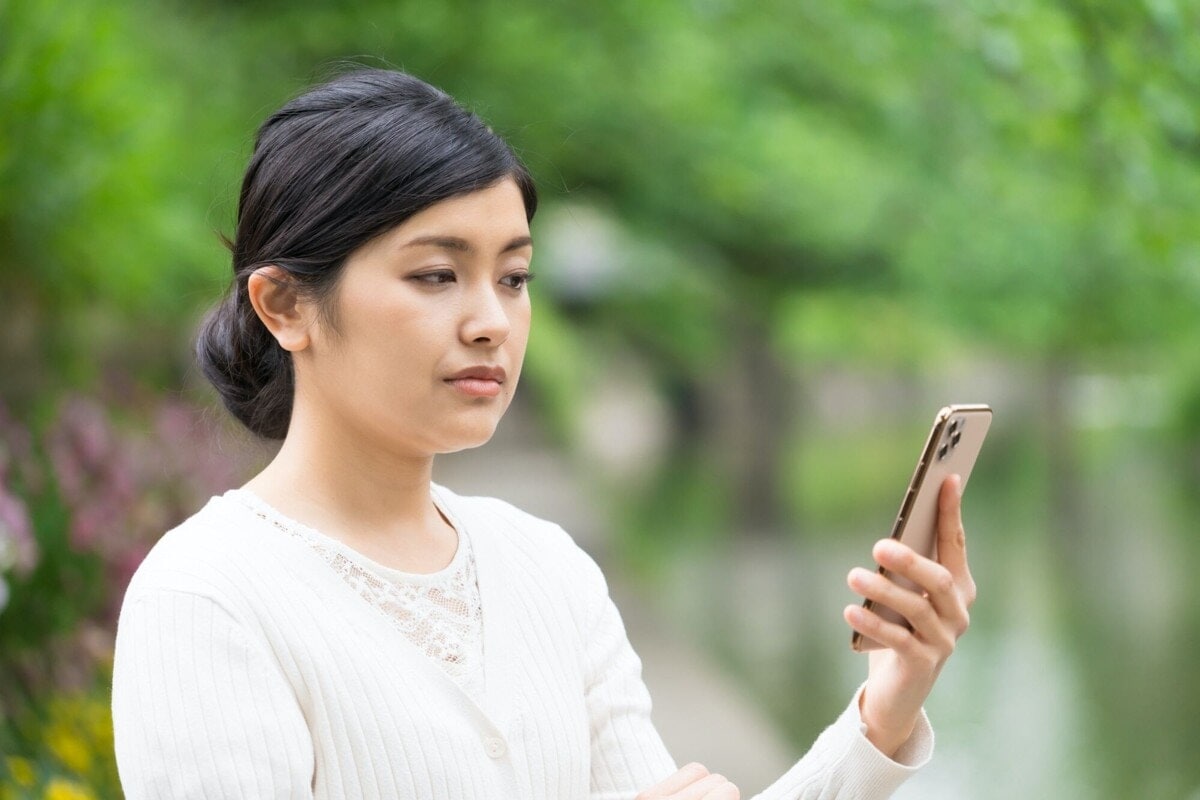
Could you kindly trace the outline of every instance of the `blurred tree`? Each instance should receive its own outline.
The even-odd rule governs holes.
[[[1197,183],[1195,114],[1186,102],[1200,56],[1186,34],[1197,12],[1164,2],[1147,6],[1029,2],[1005,6],[875,2],[852,7],[774,2],[747,7],[715,1],[671,4],[410,3],[153,5],[137,11],[82,1],[62,15],[49,3],[9,4],[2,11],[12,44],[4,48],[0,102],[20,124],[5,127],[1,224],[7,242],[0,275],[27,317],[53,309],[67,325],[11,321],[28,329],[75,332],[60,349],[63,355],[122,342],[120,320],[94,320],[96,306],[121,309],[131,327],[194,314],[221,281],[220,257],[208,228],[228,229],[235,175],[255,121],[269,108],[349,52],[410,69],[449,89],[508,134],[539,174],[550,203],[573,194],[601,198],[634,232],[722,288],[721,302],[696,304],[678,281],[654,281],[631,270],[629,289],[610,292],[597,321],[626,331],[671,371],[701,375],[736,352],[757,380],[750,413],[767,467],[789,409],[771,407],[790,370],[770,349],[803,295],[905,304],[1007,350],[1037,354],[1053,364],[1158,340],[1185,325],[1196,294],[1196,238],[1187,216]],[[768,521],[779,516],[769,492],[741,510]],[[879,330],[877,338],[902,338],[906,332]],[[213,195],[227,210],[212,220]]]

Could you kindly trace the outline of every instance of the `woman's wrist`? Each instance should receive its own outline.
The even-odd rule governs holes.
[[[902,724],[881,724],[879,720],[875,719],[867,704],[867,697],[865,687],[859,698],[859,716],[866,729],[864,734],[874,747],[890,759],[894,759],[895,755],[902,745],[910,739],[917,723],[919,713]]]

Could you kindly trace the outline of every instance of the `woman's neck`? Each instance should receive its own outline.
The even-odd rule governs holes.
[[[439,513],[431,497],[432,455],[409,455],[394,453],[334,426],[308,424],[295,419],[279,451],[268,466],[244,486],[285,515],[341,541],[383,565],[411,572],[434,572],[449,563],[457,547],[457,537],[450,523]]]

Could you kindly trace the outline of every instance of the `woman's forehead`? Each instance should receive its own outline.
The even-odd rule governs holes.
[[[445,199],[429,206],[382,235],[379,242],[390,249],[411,249],[430,247],[466,252],[481,250],[504,252],[532,246],[523,197],[514,180],[507,179],[493,186]]]

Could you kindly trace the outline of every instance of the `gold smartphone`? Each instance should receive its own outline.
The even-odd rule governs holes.
[[[942,484],[950,474],[959,474],[964,490],[991,423],[992,409],[986,404],[948,405],[938,412],[893,526],[891,538],[901,541],[920,554],[936,560],[938,499]],[[907,620],[891,609],[867,599],[863,603],[864,608],[872,610],[885,620],[908,626]],[[883,648],[881,644],[855,631],[851,640],[851,648],[860,652]],[[898,585],[916,591],[921,591],[915,584],[880,567],[879,572],[892,578]]]

